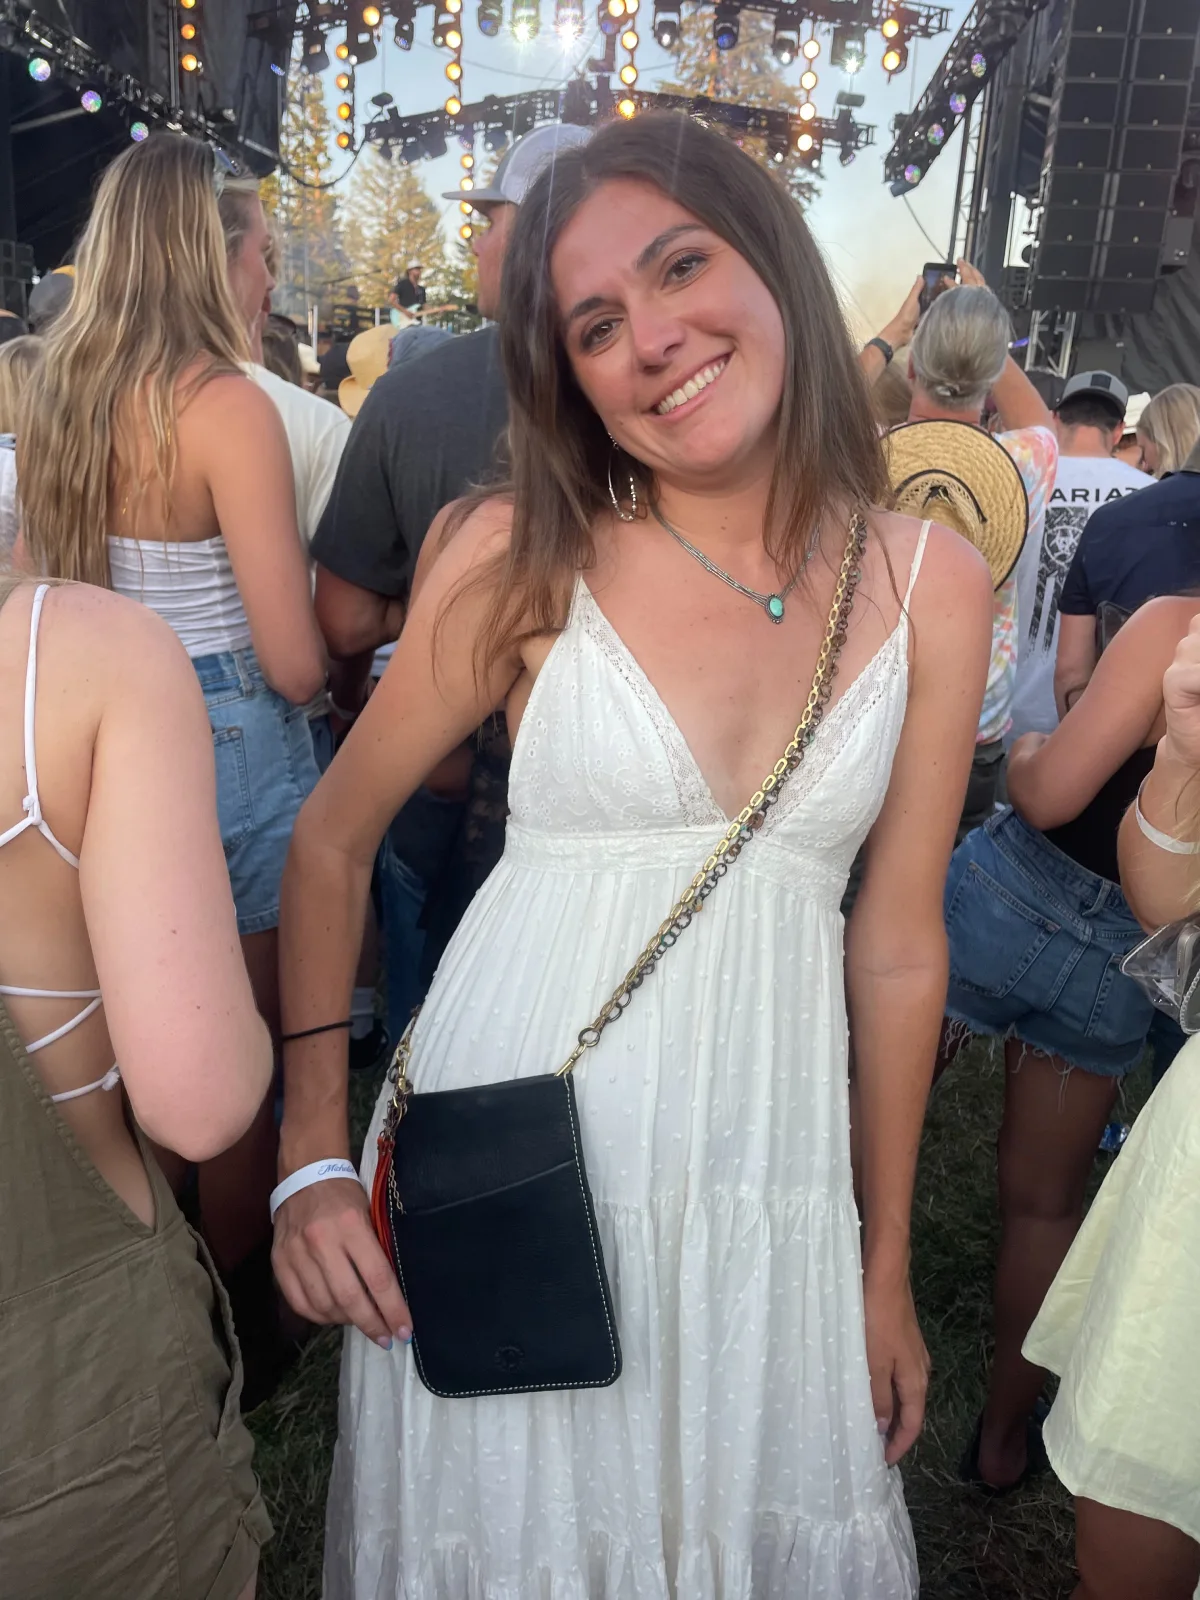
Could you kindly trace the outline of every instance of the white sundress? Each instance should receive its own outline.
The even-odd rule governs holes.
[[[882,805],[906,709],[908,628],[903,616],[895,631],[827,714],[780,800],[676,947],[575,1074],[584,1150],[623,1348],[624,1374],[608,1389],[454,1400],[430,1395],[402,1346],[387,1353],[351,1329],[343,1352],[339,1435],[328,1505],[324,1590],[329,1600],[903,1600],[918,1594],[915,1553],[898,1470],[886,1469],[868,1385],[858,1219],[851,1186],[841,900],[851,862]],[[580,580],[569,619],[536,681],[513,752],[506,849],[445,953],[414,1036],[413,1081],[419,1093],[553,1070],[727,826],[667,708]],[[367,1141],[362,1174],[370,1184],[386,1086]],[[926,546],[923,530],[910,575],[909,596]]]

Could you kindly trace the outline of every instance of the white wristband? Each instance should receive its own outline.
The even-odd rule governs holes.
[[[330,1158],[308,1164],[290,1175],[273,1190],[270,1199],[270,1216],[273,1223],[278,1210],[288,1199],[301,1190],[320,1182],[335,1179],[347,1179],[360,1182],[358,1171],[351,1161],[341,1158]]]
[[[1143,780],[1135,800],[1135,819],[1140,830],[1151,843],[1163,851],[1178,855],[1193,855],[1200,854],[1200,844],[1180,840],[1164,832],[1148,821],[1141,808],[1141,793],[1147,780]]]

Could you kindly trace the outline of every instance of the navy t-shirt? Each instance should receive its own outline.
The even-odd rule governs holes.
[[[1101,604],[1108,601],[1130,612],[1154,597],[1180,594],[1200,587],[1200,472],[1181,471],[1095,511],[1086,524],[1062,589],[1059,608],[1065,614],[1094,616]]]

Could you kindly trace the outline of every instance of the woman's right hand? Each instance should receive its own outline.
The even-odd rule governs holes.
[[[353,1179],[330,1179],[299,1191],[283,1203],[276,1216],[272,1261],[278,1284],[292,1308],[305,1319],[318,1324],[352,1324],[384,1349],[391,1349],[393,1336],[409,1343],[412,1335],[411,1317],[390,1263],[374,1233],[366,1191]]]
[[[1179,641],[1174,658],[1164,677],[1163,694],[1166,729],[1164,753],[1186,766],[1200,770],[1200,613],[1192,619],[1188,633]]]

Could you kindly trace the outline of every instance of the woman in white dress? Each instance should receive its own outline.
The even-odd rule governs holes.
[[[1075,1496],[1080,1583],[1071,1600],[1186,1600],[1200,1592],[1200,1395],[1195,1372],[1196,1332],[1200,1316],[1200,1038],[1192,1038],[1182,1051],[1137,1119],[1128,1141],[1101,1188],[1024,1344],[1026,1358],[1059,1374],[1062,1382],[1044,1428],[1044,1443],[1055,1471]],[[1119,841],[1122,886],[1138,918],[1150,929],[1196,915],[1200,884],[1200,633],[1200,617],[1194,617],[1162,685],[1166,727],[1136,806],[1125,815]]]
[[[918,1592],[914,1547],[895,1463],[920,1431],[928,1366],[908,1284],[909,1221],[916,1152],[947,982],[941,890],[967,780],[990,646],[991,586],[984,564],[960,537],[874,509],[887,490],[868,401],[823,263],[791,199],[731,142],[681,117],[643,117],[562,155],[521,204],[506,262],[503,337],[511,397],[513,492],[468,508],[422,586],[383,682],[299,820],[285,880],[282,968],[286,1030],[307,1035],[288,1045],[282,1173],[315,1166],[277,1212],[275,1268],[293,1306],[316,1321],[347,1322],[340,1433],[328,1514],[326,1594],[358,1600],[904,1600]],[[424,1389],[405,1345],[413,1326],[357,1183],[316,1170],[347,1153],[345,1017],[374,850],[387,822],[436,761],[502,704],[515,739],[506,852],[445,954],[412,1041],[419,1091],[552,1072],[782,751],[803,710],[850,531],[860,515],[868,529],[834,697],[778,803],[688,930],[575,1074],[584,1150],[625,1358],[612,1387],[448,1400]],[[846,995],[862,1106],[862,1252],[851,1180]],[[839,904],[851,860],[868,833],[868,869],[845,947]],[[387,1090],[368,1141],[362,1174],[369,1183]]]

